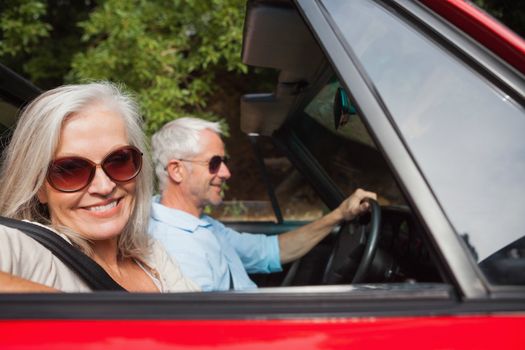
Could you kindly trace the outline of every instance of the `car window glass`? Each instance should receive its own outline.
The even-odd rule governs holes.
[[[331,178],[345,194],[349,194],[359,187],[378,193],[380,205],[401,205],[405,203],[390,171],[376,147],[358,114],[351,114],[346,123],[336,129],[334,118],[334,99],[337,89],[341,87],[338,81],[334,80],[322,88],[315,98],[309,104],[304,110],[311,119],[304,120],[302,124],[305,130],[301,135],[302,140],[327,172]]]
[[[257,137],[255,141],[258,152],[262,157],[270,186],[265,182],[260,164],[257,159],[255,151],[247,138],[243,138],[244,145],[229,145],[230,139],[225,140],[231,159],[229,166],[232,176],[228,183],[228,187],[225,191],[225,199],[221,205],[213,208],[208,208],[210,214],[214,217],[226,222],[253,221],[267,221],[276,222],[277,220],[268,192],[268,185],[273,188],[284,221],[310,221],[319,218],[328,209],[298,171],[293,167],[290,161],[271,141],[269,137]]]
[[[15,123],[18,111],[17,107],[16,107],[10,103],[5,101],[0,97],[0,123],[3,128],[5,128],[9,127]]]
[[[336,91],[342,88],[338,80],[333,79],[323,87],[308,104],[294,124],[294,129],[302,145],[306,147],[315,160],[310,161],[320,165],[329,179],[334,182],[338,189],[345,197],[359,188],[375,192],[382,207],[381,214],[381,232],[372,268],[367,276],[368,281],[381,283],[396,282],[442,282],[435,261],[431,256],[430,250],[426,243],[424,230],[406,202],[385,160],[373,141],[360,116],[355,113],[351,113],[346,123],[336,128],[334,110]],[[355,255],[347,255],[346,264],[350,264]],[[346,241],[348,250],[353,245]],[[349,236],[358,236],[353,232]]]
[[[15,124],[18,112],[18,108],[11,103],[4,100],[0,95],[0,152],[3,148],[8,142],[10,134],[10,128]]]
[[[525,139],[522,134],[525,129],[525,112],[524,108],[469,67],[409,26],[398,20],[378,5],[366,1],[327,1],[325,5],[348,45],[359,59],[393,118],[412,154],[454,227],[471,245],[474,258],[479,262],[491,258],[505,264],[495,270],[505,270],[506,264],[523,263],[525,216],[522,211],[525,206]],[[523,268],[508,269],[502,278],[492,269],[484,269],[489,281],[499,284],[520,284],[523,279]],[[360,15],[349,18],[353,12]]]

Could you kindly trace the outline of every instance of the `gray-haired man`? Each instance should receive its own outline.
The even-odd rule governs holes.
[[[319,219],[298,229],[276,236],[239,233],[227,227],[203,213],[205,205],[219,205],[222,200],[221,188],[224,182],[230,178],[231,174],[226,164],[224,144],[220,138],[220,124],[187,117],[178,119],[167,124],[153,136],[153,158],[162,194],[153,199],[150,227],[150,233],[164,244],[169,253],[180,265],[184,274],[200,285],[203,290],[223,290],[234,289],[238,290],[256,288],[247,273],[268,273],[280,271],[282,263],[286,263],[301,257],[325,237],[335,226],[368,210],[368,204],[361,201],[365,198],[377,198],[374,193],[358,189],[337,208]]]

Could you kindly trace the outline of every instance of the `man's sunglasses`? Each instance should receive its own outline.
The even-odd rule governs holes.
[[[210,174],[217,174],[223,162],[226,166],[229,159],[226,155],[222,157],[218,155],[215,155],[211,157],[209,161],[188,160],[186,159],[179,159],[180,161],[184,161],[188,162],[195,163],[202,165],[207,165],[209,170]]]
[[[90,184],[94,177],[97,167],[100,166],[104,172],[112,181],[121,182],[130,181],[138,175],[141,169],[142,163],[142,154],[138,149],[133,146],[126,146],[113,151],[106,155],[101,163],[97,164],[87,159],[80,157],[67,157],[56,159],[50,163],[47,173],[47,180],[52,187],[61,192],[75,192],[83,189]]]

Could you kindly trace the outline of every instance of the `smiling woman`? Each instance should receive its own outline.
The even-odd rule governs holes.
[[[167,256],[163,249],[146,235],[152,179],[151,166],[147,158],[142,159],[141,149],[145,149],[137,106],[131,98],[109,83],[91,83],[93,84],[63,86],[45,93],[34,100],[22,113],[10,144],[5,150],[0,188],[0,214],[11,218],[30,221],[49,227],[59,236],[79,249],[77,254],[86,254],[103,268],[108,275],[126,290],[147,292],[188,291],[197,289],[192,282],[183,278],[178,268]],[[90,287],[66,265],[40,244],[17,230],[0,226],[0,273],[0,279],[6,279],[0,285],[5,290],[44,290],[49,287],[64,291],[89,291]]]

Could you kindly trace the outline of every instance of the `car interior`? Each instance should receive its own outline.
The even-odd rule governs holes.
[[[319,202],[325,205],[323,212],[333,209],[349,194],[359,187],[376,192],[381,208],[374,208],[369,215],[341,226],[298,262],[286,267],[282,274],[252,276],[260,287],[278,286],[365,283],[443,283],[444,279],[439,269],[438,259],[423,227],[405,199],[402,191],[359,113],[358,105],[351,100],[352,93],[345,88],[298,12],[284,2],[265,4],[255,2],[247,9],[242,56],[243,62],[251,66],[274,69],[280,71],[274,92],[247,94],[241,98],[241,129],[262,145],[261,149],[268,149],[269,142],[293,164],[293,169],[269,182],[269,187],[278,188],[294,174],[300,174],[304,186],[308,186],[310,190],[294,188],[294,192],[315,192]],[[262,224],[228,223],[234,229],[256,232],[268,232]],[[273,233],[287,230],[291,227],[282,217],[280,203],[274,204],[278,210],[276,226],[283,225],[283,230],[273,229]],[[268,158],[262,152],[255,155],[261,158],[260,164],[268,164]],[[294,206],[294,201],[281,195],[281,201],[291,201],[287,205]],[[297,199],[304,201],[312,195]],[[270,165],[264,172],[271,173]],[[273,202],[278,202],[275,195]]]
[[[28,81],[5,66],[0,63],[0,152],[4,148],[9,137],[9,132],[15,125],[19,108],[38,95],[42,91]]]

